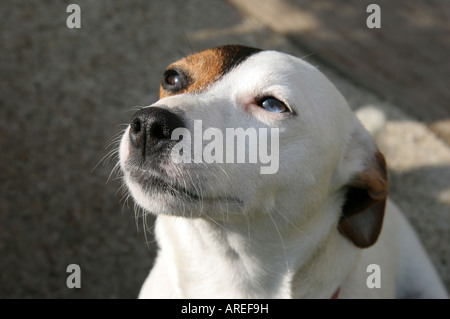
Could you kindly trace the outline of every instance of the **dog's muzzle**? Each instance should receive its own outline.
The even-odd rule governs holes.
[[[172,133],[176,128],[185,127],[182,119],[174,113],[162,107],[146,107],[135,113],[131,121],[129,133],[130,145],[130,151],[138,156],[142,156],[142,160],[154,158],[167,150],[175,141],[171,140]]]
[[[124,170],[129,177],[129,181],[140,186],[143,190],[152,194],[168,194],[180,200],[198,200],[200,196],[186,188],[187,184],[184,180],[182,187],[177,179],[170,176],[167,171],[167,167],[171,160],[170,154],[173,147],[180,140],[171,138],[175,129],[180,128],[186,128],[182,117],[167,109],[163,106],[161,107],[153,106],[142,109],[134,114],[130,123],[128,137],[129,141],[128,146],[129,153],[126,160],[122,164]]]

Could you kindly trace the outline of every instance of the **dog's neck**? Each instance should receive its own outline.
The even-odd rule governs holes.
[[[346,245],[342,245],[341,240],[345,240],[333,228],[336,224],[325,225],[323,221],[333,218],[322,218],[323,214],[332,214],[325,208],[321,212],[313,214],[311,218],[300,224],[295,223],[275,212],[271,214],[267,213],[264,217],[240,223],[219,221],[206,218],[185,218],[162,216],[157,217],[157,239],[165,255],[161,256],[169,270],[172,283],[179,297],[232,298],[330,298],[347,275],[347,271],[355,261],[348,257],[348,253],[339,255],[339,249],[345,249]],[[328,267],[335,262],[335,258],[342,258],[347,255],[347,260],[341,260],[338,264],[348,266],[332,271],[317,271],[318,267]],[[335,277],[331,280],[322,274],[328,274]],[[329,282],[336,283],[330,286]]]

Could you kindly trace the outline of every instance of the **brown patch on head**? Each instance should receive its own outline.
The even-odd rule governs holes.
[[[219,47],[205,50],[186,57],[170,65],[166,70],[160,88],[160,99],[169,96],[185,93],[199,93],[206,89],[213,83],[240,63],[253,54],[262,50],[238,45],[226,45]]]

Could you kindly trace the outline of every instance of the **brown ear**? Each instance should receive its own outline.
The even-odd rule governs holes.
[[[384,157],[380,152],[377,152],[374,157],[368,164],[363,172],[358,173],[347,186],[348,190],[346,196],[346,200],[343,206],[342,216],[339,222],[338,228],[342,234],[353,242],[357,246],[361,248],[365,248],[374,244],[378,237],[382,227],[386,200],[388,193],[388,186],[386,165]]]

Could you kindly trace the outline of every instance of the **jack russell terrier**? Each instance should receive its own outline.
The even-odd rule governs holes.
[[[447,293],[424,249],[407,220],[388,198],[387,164],[372,139],[333,84],[314,67],[302,60],[287,54],[236,45],[226,45],[190,55],[170,65],[165,71],[160,88],[160,100],[136,112],[122,138],[119,151],[120,163],[126,185],[137,204],[146,211],[156,215],[155,235],[160,247],[155,263],[140,292],[140,298],[448,298]],[[263,172],[263,156],[269,154],[277,164],[271,172]],[[206,132],[195,129],[196,121],[200,121]],[[258,147],[260,158],[250,153]],[[239,154],[249,155],[234,162]],[[230,139],[227,132],[236,129]],[[198,143],[193,143],[189,132]]]

